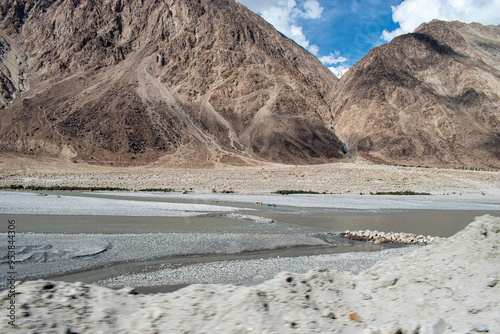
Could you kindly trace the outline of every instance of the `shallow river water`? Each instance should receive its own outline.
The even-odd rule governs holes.
[[[0,194],[8,197],[2,213],[17,221],[16,229],[18,233],[24,232],[45,233],[100,233],[104,234],[167,233],[310,233],[367,229],[389,232],[393,231],[447,237],[456,233],[478,216],[486,214],[500,215],[500,205],[476,203],[456,203],[441,205],[445,209],[435,209],[432,196],[422,200],[416,205],[411,201],[409,205],[403,201],[372,196],[349,205],[356,208],[347,208],[342,199],[324,196],[265,196],[263,201],[249,201],[260,197],[230,195],[206,196],[202,197],[177,194],[94,193],[62,192],[26,193],[13,200],[8,196],[10,192],[0,192]],[[6,232],[7,224],[1,224],[0,232]],[[83,200],[87,201],[79,207],[77,203]]]
[[[248,233],[281,234],[305,234],[364,229],[383,231],[406,232],[433,236],[448,237],[461,230],[476,217],[485,214],[500,216],[500,206],[494,199],[481,197],[468,201],[454,197],[448,198],[429,196],[358,196],[346,197],[326,195],[262,196],[226,195],[210,195],[115,192],[95,193],[65,192],[5,192],[0,192],[0,214],[7,220],[16,220],[16,233],[113,234],[199,233],[243,234]],[[354,242],[347,246],[299,246],[237,254],[232,254],[177,257],[146,261],[122,263],[59,277],[60,280],[92,282],[123,274],[158,270],[167,266],[186,266],[197,263],[279,257],[288,257],[361,251],[373,251],[393,246]],[[0,232],[7,232],[7,224],[0,224]]]

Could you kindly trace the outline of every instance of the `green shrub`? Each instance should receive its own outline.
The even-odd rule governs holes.
[[[382,192],[379,191],[374,194],[375,195],[431,195],[430,193],[422,192],[417,192],[411,191],[405,190],[407,191],[400,191]],[[372,192],[371,194],[373,194]]]
[[[296,190],[279,190],[275,192],[278,194],[284,195],[295,194],[319,194],[319,192],[312,191]]]
[[[176,189],[168,188],[143,188],[145,189],[141,189],[138,191],[145,192],[174,192],[175,190]]]

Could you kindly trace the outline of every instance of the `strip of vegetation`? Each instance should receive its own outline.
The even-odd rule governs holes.
[[[3,189],[24,190],[30,190],[39,191],[43,190],[50,191],[129,191],[131,190],[126,188],[110,187],[89,187],[67,186],[28,186],[24,187],[23,185],[11,185],[8,187],[3,187]]]
[[[174,192],[175,190],[176,189],[168,188],[143,188],[145,189],[141,189],[138,191],[145,192]]]
[[[418,165],[419,166],[411,165],[401,165],[395,164],[397,165],[392,165],[398,167],[423,168],[443,169],[453,169],[457,170],[474,171],[496,172],[500,170],[497,169],[491,168],[475,167],[464,167],[466,166],[458,167],[434,167]]]
[[[321,194],[318,192],[313,191],[295,190],[279,190],[275,192],[278,194],[284,195],[295,194]]]
[[[235,192],[232,190],[223,190],[221,191],[220,192],[220,193],[225,194],[232,194]],[[212,189],[212,193],[217,193],[219,192],[215,189]]]
[[[378,195],[431,195],[430,193],[422,192],[407,191],[409,190],[405,191],[397,191],[385,192],[381,192],[379,191],[375,193],[371,193],[371,194]]]
[[[10,185],[10,187],[3,187],[3,189],[8,189],[19,190],[24,189],[24,186],[20,185]]]
[[[491,170],[486,168],[476,167],[470,167],[468,168],[464,166],[463,167],[459,167],[454,169],[462,170],[479,171],[494,171],[496,170]]]

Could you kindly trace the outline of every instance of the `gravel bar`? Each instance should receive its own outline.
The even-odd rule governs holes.
[[[407,254],[419,248],[417,245],[401,248],[394,248],[371,252],[356,252],[294,257],[279,257],[264,259],[221,261],[195,264],[178,268],[169,268],[152,272],[123,275],[97,282],[96,285],[115,288],[129,286],[133,287],[144,286],[194,284],[202,283],[215,284],[233,284],[252,285],[259,284],[274,277],[280,272],[305,273],[314,268],[318,267],[343,271],[358,273],[371,267],[377,262],[395,256]]]
[[[250,233],[246,234],[220,233],[166,233],[144,234],[56,234],[20,233],[16,236],[16,261],[17,279],[22,280],[52,277],[69,273],[82,272],[122,263],[128,263],[194,255],[203,255],[212,254],[219,255],[278,249],[287,247],[306,246],[349,246],[351,243],[340,238],[327,242],[311,234],[270,234]],[[0,285],[7,281],[8,264],[7,253],[7,233],[1,233],[0,254],[4,254],[0,262]]]

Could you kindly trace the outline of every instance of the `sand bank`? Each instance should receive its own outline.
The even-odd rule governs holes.
[[[0,191],[0,214],[77,215],[98,215],[177,217],[191,217],[219,213],[239,219],[246,218],[233,212],[242,210],[251,211],[248,216],[251,220],[256,218],[251,212],[261,208],[253,203],[280,205],[280,207],[363,210],[500,210],[500,191],[490,190],[488,194],[478,193],[463,195],[404,196],[398,195],[330,195],[326,194],[298,195],[245,195],[211,194],[153,193],[131,192],[93,192],[89,193],[71,192],[48,192],[8,191]],[[247,204],[243,207],[236,205],[238,203]]]

